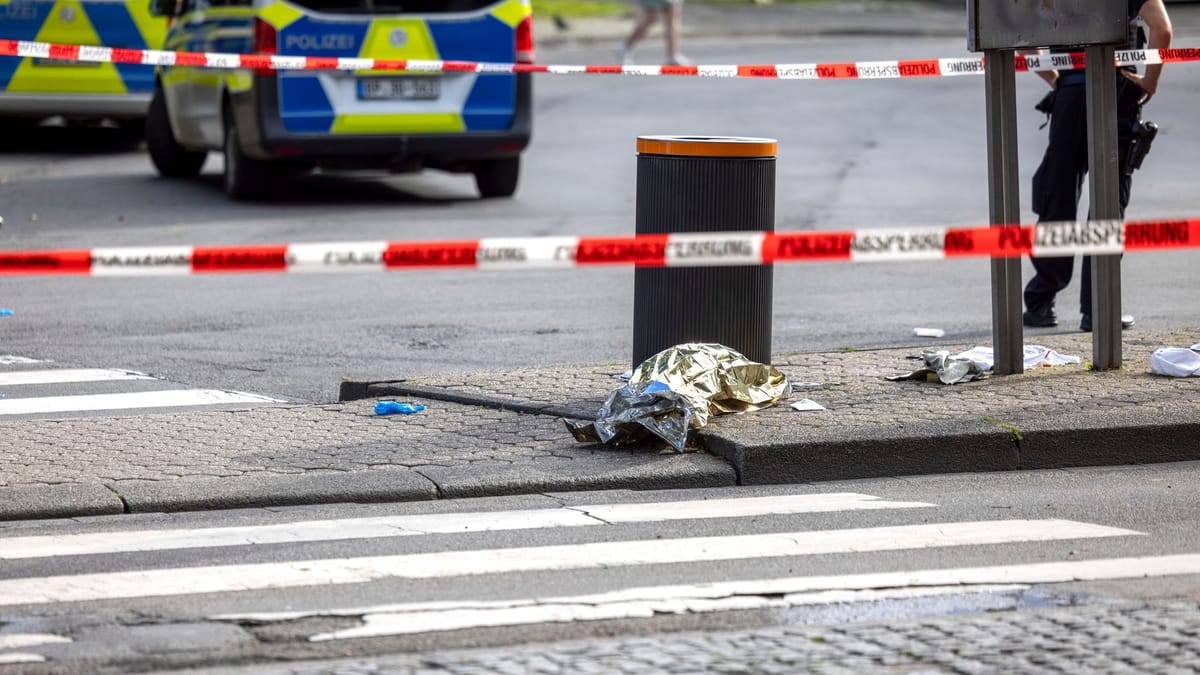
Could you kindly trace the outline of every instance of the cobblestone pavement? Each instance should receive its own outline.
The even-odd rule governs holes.
[[[561,423],[552,418],[449,403],[433,403],[419,416],[374,416],[372,400],[344,404],[112,418],[97,417],[61,420],[0,423],[0,457],[5,457],[5,471],[0,474],[0,486],[97,480],[167,480],[184,477],[227,477],[261,473],[287,474],[405,468],[416,469],[477,464],[510,465],[515,462],[569,461],[580,453],[596,452],[572,448]]]
[[[694,487],[910,474],[1186,460],[1200,415],[1200,378],[1166,378],[1148,373],[1149,354],[1158,347],[1192,345],[1200,330],[1128,333],[1124,340],[1125,368],[1103,373],[1089,372],[1090,334],[1029,335],[1027,342],[1082,357],[1085,364],[1040,368],[1017,377],[996,377],[955,386],[884,379],[917,369],[922,350],[938,348],[957,351],[974,345],[927,343],[882,350],[778,354],[774,361],[799,388],[793,397],[811,397],[829,410],[800,413],[783,404],[753,414],[720,416],[697,434],[697,446],[719,454],[664,455],[654,444],[612,450],[575,442],[557,414],[593,415],[609,392],[620,386],[625,363],[550,367],[426,377],[393,384],[395,398],[424,402],[429,408],[416,415],[375,416],[373,398],[328,405],[262,407],[240,410],[0,422],[0,491],[102,485],[98,505],[54,511],[55,517],[119,510],[118,492],[126,510],[218,507],[210,501],[182,500],[174,505],[146,492],[145,482],[228,481],[229,506],[271,505],[276,491],[300,488],[272,479],[299,476],[322,484],[278,503],[318,503],[325,499],[358,499],[357,494],[327,487],[327,480],[408,480],[417,493],[377,495],[376,500],[490,495],[587,489]],[[19,518],[27,492],[12,499],[6,518]],[[511,403],[543,414],[499,409]],[[829,475],[834,470],[858,470],[862,475]],[[202,495],[210,489],[196,482],[192,487]]]
[[[722,673],[768,674],[801,672],[839,674],[878,673],[960,673],[966,675],[999,673],[1079,673],[1180,674],[1200,672],[1200,605],[1180,603],[1097,605],[1031,612],[1009,612],[880,623],[785,627],[735,632],[697,633],[565,643],[550,645],[426,654],[318,667],[273,671],[307,675],[362,675],[518,673]]]
[[[417,416],[374,416],[372,399],[341,404],[109,418],[101,417],[0,423],[0,456],[6,459],[0,486],[132,479],[165,480],[183,477],[226,477],[260,473],[287,474],[391,468],[413,468],[560,461],[603,453],[619,462],[622,454],[575,444],[555,416],[526,414],[453,403],[424,401],[430,408]],[[1022,411],[1053,417],[1095,411],[1134,409],[1144,412],[1197,402],[1196,380],[1158,377],[1148,373],[1149,353],[1159,346],[1189,343],[1196,335],[1182,330],[1125,341],[1125,369],[1107,373],[1089,373],[1084,365],[1036,369],[1022,377],[997,378],[953,386],[884,380],[920,365],[909,359],[932,345],[886,350],[782,354],[775,362],[797,385],[813,384],[796,395],[817,398],[836,415],[798,414],[783,405],[751,415],[716,417],[712,426],[723,429],[765,428],[772,433],[803,427],[900,426],[922,420],[951,419]],[[596,410],[607,393],[619,385],[623,363],[598,366],[568,366],[436,376],[402,383],[495,399]],[[1057,335],[1038,341],[1065,353],[1090,357],[1090,335]],[[955,351],[972,345],[936,345]]]
[[[778,354],[773,361],[798,387],[795,398],[814,398],[837,414],[825,415],[800,415],[782,405],[752,415],[714,417],[715,429],[771,428],[767,434],[800,428],[881,427],[994,415],[1002,422],[1004,414],[1033,414],[1050,417],[1094,411],[1133,409],[1144,411],[1169,410],[1179,403],[1197,403],[1196,381],[1160,377],[1149,373],[1150,353],[1162,346],[1188,346],[1200,339],[1200,332],[1182,330],[1126,337],[1123,343],[1123,369],[1096,374],[1088,370],[1092,350],[1090,334],[1029,335],[1025,344],[1036,344],[1081,357],[1083,364],[1031,369],[1019,377],[995,377],[954,386],[917,382],[891,382],[884,377],[914,371],[923,364],[913,358],[930,349],[946,349],[954,353],[976,346],[971,344],[915,344],[911,347],[862,351]],[[601,367],[556,367],[414,378],[404,383],[526,404],[530,407],[549,404],[595,410],[608,392],[620,383],[616,379],[624,364]]]

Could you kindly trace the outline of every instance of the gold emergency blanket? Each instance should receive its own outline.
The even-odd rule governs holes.
[[[775,367],[752,361],[733,349],[717,344],[688,343],[666,349],[643,362],[633,372],[628,384],[612,392],[599,412],[595,422],[566,421],[567,427],[577,440],[616,444],[638,441],[651,433],[665,440],[678,452],[684,452],[689,430],[703,428],[714,414],[755,411],[772,405],[787,395],[790,387],[786,377]]]

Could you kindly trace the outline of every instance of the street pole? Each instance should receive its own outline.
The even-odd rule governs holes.
[[[1015,66],[1015,52],[1010,50],[987,50],[985,54],[986,106],[990,224],[994,226],[1012,226],[1020,223]],[[1021,258],[992,258],[991,263],[992,297],[992,324],[995,361],[994,372],[998,375],[1022,374],[1023,370],[1023,340],[1021,282]]]
[[[1091,220],[1119,220],[1123,219],[1119,198],[1119,175],[1120,167],[1118,155],[1115,48],[1110,45],[1086,47],[1087,72],[1086,79],[1086,95],[1089,147],[1089,183]],[[1119,255],[1093,256],[1092,267],[1093,370],[1119,369],[1122,364],[1121,325],[1121,275]]]

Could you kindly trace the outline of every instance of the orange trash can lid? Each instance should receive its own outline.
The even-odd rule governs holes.
[[[649,154],[670,156],[759,158],[776,156],[778,143],[775,139],[744,137],[708,136],[638,136],[637,141],[637,153],[642,154]]]

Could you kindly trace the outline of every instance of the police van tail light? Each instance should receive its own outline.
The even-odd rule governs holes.
[[[254,20],[253,45],[253,51],[257,54],[273,55],[278,53],[278,35],[275,27],[256,16]],[[260,68],[255,71],[257,75],[275,75],[275,70],[268,68]]]
[[[515,36],[516,58],[517,63],[531,64],[535,62],[535,52],[532,28],[532,16],[528,15],[517,25]]]

